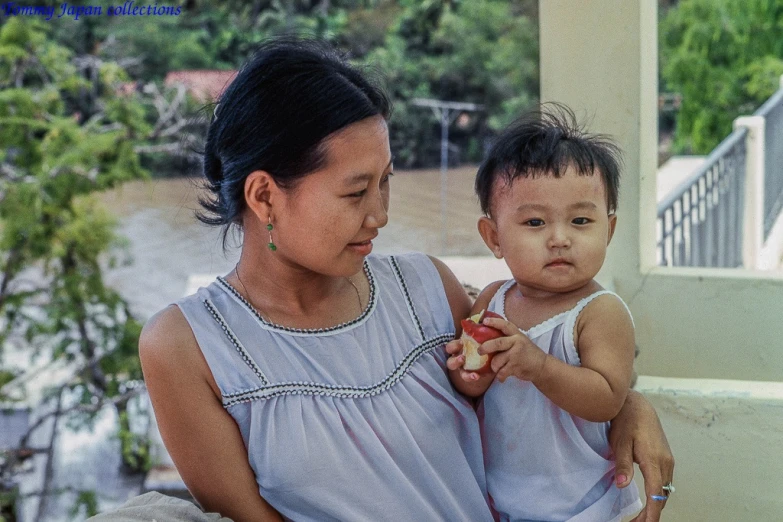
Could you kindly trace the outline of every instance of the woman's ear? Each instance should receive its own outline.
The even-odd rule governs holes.
[[[259,170],[251,173],[247,176],[244,186],[244,195],[247,207],[262,222],[266,223],[273,212],[272,208],[274,203],[279,197],[281,190],[268,172]]]
[[[484,242],[492,252],[496,258],[501,259],[503,258],[502,250],[499,243],[497,227],[496,223],[490,217],[482,216],[478,222],[478,230]]]

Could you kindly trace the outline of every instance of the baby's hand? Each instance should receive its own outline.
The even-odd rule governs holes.
[[[459,373],[461,378],[466,382],[470,382],[478,380],[480,376],[478,373],[471,371],[467,371],[462,369],[465,362],[465,358],[462,354],[463,350],[463,346],[461,340],[453,340],[446,344],[445,349],[450,356],[447,360],[447,368],[452,371],[460,370]]]
[[[490,364],[492,371],[496,373],[497,379],[503,382],[510,376],[535,383],[542,373],[547,355],[513,324],[503,319],[486,317],[481,323],[502,331],[505,336],[500,338],[488,341],[482,344],[478,350],[480,354],[494,354]]]

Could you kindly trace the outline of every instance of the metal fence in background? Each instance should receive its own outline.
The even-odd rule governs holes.
[[[747,129],[736,130],[715,148],[702,166],[659,203],[657,215],[657,261],[659,265],[668,266],[736,267],[742,266],[742,227],[744,207],[744,187],[746,172],[746,143]]]
[[[764,176],[763,239],[767,239],[778,216],[783,208],[783,87],[769,99],[753,115],[764,117],[764,139],[765,143],[764,162]]]

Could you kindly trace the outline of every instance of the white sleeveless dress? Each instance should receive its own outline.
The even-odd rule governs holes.
[[[370,302],[360,317],[349,323],[323,330],[288,329],[267,322],[222,278],[177,303],[189,323],[222,394],[223,406],[238,423],[261,496],[290,521],[492,521],[488,504],[478,421],[472,406],[454,390],[446,374],[444,344],[454,337],[453,321],[440,277],[432,262],[420,253],[395,256],[369,255],[364,264],[370,284]]]
[[[613,482],[615,466],[610,457],[608,438],[609,422],[594,423],[569,414],[555,405],[532,384],[512,377],[503,382],[494,381],[483,397],[478,410],[483,435],[487,485],[492,504],[500,516],[500,520],[517,522],[545,521],[594,522],[617,521],[643,508],[634,483],[621,490]],[[568,364],[579,366],[580,362],[573,338],[574,327],[579,314],[592,299],[605,294],[617,295],[607,291],[599,291],[581,300],[573,309],[557,315],[525,332],[538,347]],[[487,309],[505,317],[505,295],[515,282],[509,279],[493,297]]]

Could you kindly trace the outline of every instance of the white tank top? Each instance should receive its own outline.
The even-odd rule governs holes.
[[[610,459],[608,436],[609,423],[590,422],[570,414],[556,406],[532,384],[512,377],[502,383],[496,380],[489,388],[478,407],[483,439],[488,492],[501,521],[560,521],[581,522],[614,521],[640,510],[642,506],[635,484],[619,490],[614,484],[615,463]],[[603,290],[581,299],[571,310],[558,314],[525,332],[532,341],[544,351],[571,365],[579,366],[580,362],[573,338],[574,327],[579,314],[589,302],[601,295],[614,293]],[[504,284],[492,298],[488,309],[505,317],[505,295],[515,282],[511,280]]]

